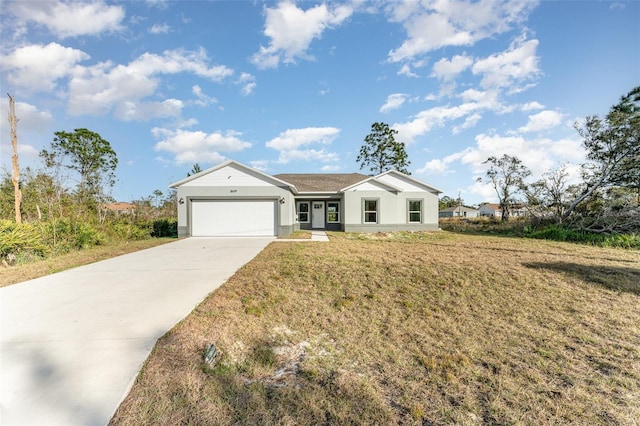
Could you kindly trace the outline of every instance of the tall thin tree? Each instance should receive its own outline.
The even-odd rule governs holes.
[[[14,188],[14,199],[15,219],[18,224],[22,222],[21,213],[21,204],[22,196],[19,183],[19,168],[17,140],[17,122],[20,121],[16,118],[15,111],[15,104],[13,96],[8,93],[9,101],[9,111],[8,118],[11,129],[11,137],[13,152],[12,158],[13,172],[12,180]]]

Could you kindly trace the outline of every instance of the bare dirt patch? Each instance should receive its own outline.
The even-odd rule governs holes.
[[[333,233],[328,244],[272,243],[159,341],[129,394],[112,421],[113,425],[162,424],[463,424],[634,424],[640,416],[640,252],[542,241],[437,233],[351,234]],[[213,367],[202,363],[202,352],[207,343],[215,343],[221,354]]]

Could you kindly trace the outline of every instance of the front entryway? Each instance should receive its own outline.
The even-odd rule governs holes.
[[[312,201],[312,228],[316,229],[320,228],[321,229],[325,227],[325,201]]]

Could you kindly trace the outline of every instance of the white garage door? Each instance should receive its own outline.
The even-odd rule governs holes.
[[[235,201],[227,200],[192,200],[192,236],[276,236],[275,223],[275,202],[258,200]]]

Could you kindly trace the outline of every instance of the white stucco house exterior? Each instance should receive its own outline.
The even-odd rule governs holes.
[[[413,231],[438,229],[438,195],[442,192],[428,184],[398,171],[388,171],[376,176],[368,176],[357,173],[343,174],[288,174],[270,175],[235,161],[230,160],[169,185],[177,190],[178,210],[178,237],[215,236],[287,236],[299,229],[319,229],[352,232],[370,232],[408,230]]]

